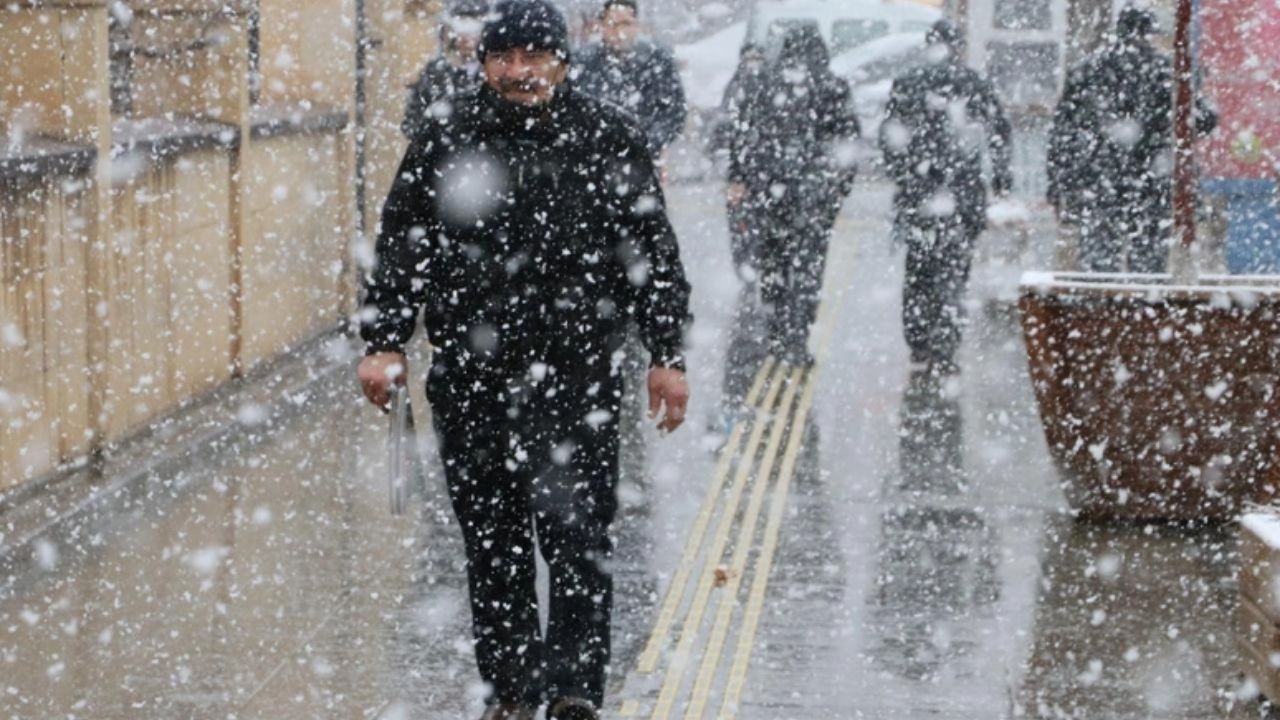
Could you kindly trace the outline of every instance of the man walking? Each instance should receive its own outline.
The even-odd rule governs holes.
[[[1155,17],[1150,11],[1127,6],[1118,15],[1115,40],[1069,72],[1053,123],[1048,154],[1049,200],[1064,225],[1079,227],[1079,253],[1082,270],[1097,272],[1120,272],[1126,269],[1135,273],[1163,273],[1167,265],[1172,226],[1173,70],[1171,58],[1155,50],[1148,37],[1155,32]],[[1205,136],[1217,126],[1217,115],[1199,98],[1195,114],[1195,132]]]
[[[956,373],[955,355],[961,341],[962,299],[968,283],[976,240],[986,225],[987,194],[982,175],[984,147],[988,153],[992,170],[991,189],[999,196],[1011,190],[1010,147],[1011,127],[991,84],[961,61],[962,35],[950,21],[939,20],[927,34],[927,64],[898,77],[892,87],[886,120],[881,127],[880,141],[888,171],[897,184],[895,234],[907,243],[904,295],[902,307],[904,331],[913,364],[944,375]]]
[[[655,159],[660,161],[662,152],[683,131],[687,110],[685,96],[673,56],[669,50],[639,36],[638,0],[605,0],[598,24],[601,41],[584,49],[581,57],[576,63],[578,88],[584,93],[622,108],[631,114],[644,133]]]
[[[476,653],[480,674],[493,690],[483,718],[530,718],[543,700],[550,701],[549,717],[561,720],[594,719],[603,699],[610,649],[611,580],[609,527],[615,515],[622,380],[614,359],[628,321],[634,319],[653,362],[647,378],[650,414],[666,409],[660,427],[671,431],[683,422],[688,395],[681,350],[690,293],[645,139],[618,113],[582,95],[566,79],[569,57],[565,19],[547,0],[503,0],[485,25],[478,52],[486,81],[473,96],[459,97],[449,118],[434,118],[411,143],[386,203],[377,249],[377,265],[367,280],[363,333],[369,353],[357,370],[365,393],[374,404],[385,405],[390,387],[405,378],[403,349],[420,311],[435,352],[426,383],[450,495],[465,541]],[[541,634],[535,584],[535,546],[550,566],[549,622]]]
[[[473,92],[481,83],[481,72],[476,56],[477,45],[488,8],[488,0],[454,0],[449,6],[440,24],[440,53],[426,64],[415,83],[411,85],[401,128],[404,135],[410,139],[430,122],[432,116],[445,116],[452,112],[452,103],[455,97]]]

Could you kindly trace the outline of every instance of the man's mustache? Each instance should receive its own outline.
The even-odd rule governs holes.
[[[498,81],[498,87],[500,91],[507,92],[522,92],[526,93],[533,92],[546,87],[547,83],[543,80],[534,78],[525,80],[516,80],[502,79]]]

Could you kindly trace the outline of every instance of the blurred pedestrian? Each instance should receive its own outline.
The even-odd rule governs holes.
[[[741,48],[738,66],[725,90],[720,107],[721,117],[712,132],[710,146],[711,152],[728,154],[753,142],[751,120],[759,111],[754,106],[765,98],[761,81],[764,73],[765,53],[762,47],[749,41]],[[750,226],[750,209],[745,201],[745,186],[740,181],[732,182],[726,197],[726,211],[734,269],[745,284],[754,285],[759,276],[759,230]]]
[[[752,226],[750,221],[754,210],[745,200],[740,183],[737,192],[732,191],[732,183],[726,193],[726,217],[731,254],[735,271],[741,282],[734,305],[719,407],[709,408],[708,433],[726,440],[741,415],[754,371],[768,354],[767,331],[759,298],[760,254],[760,228]],[[748,40],[740,50],[738,66],[723,94],[718,116],[711,130],[708,148],[718,166],[728,170],[732,148],[745,144],[752,112],[748,106],[761,101],[765,60],[764,48]]]
[[[738,64],[722,95],[717,122],[711,133],[709,148],[714,152],[728,151],[734,129],[732,120],[740,115],[740,108],[758,99],[754,92],[758,91],[766,60],[764,48],[748,39],[740,49]]]
[[[829,238],[841,205],[851,189],[856,171],[852,145],[859,134],[859,124],[851,106],[849,86],[829,71],[829,52],[817,27],[808,25],[789,29],[782,39],[779,54],[759,81],[754,98],[737,104],[733,120],[727,200],[733,212],[756,236],[747,236],[759,254],[761,293],[768,318],[770,348],[777,356],[798,365],[813,362],[806,345],[820,298]]]
[[[411,139],[435,116],[446,116],[452,112],[452,104],[455,97],[475,90],[482,81],[480,65],[476,58],[476,51],[488,6],[488,0],[452,0],[440,22],[439,31],[439,52],[423,68],[418,78],[410,87],[401,129],[405,136]]]
[[[659,168],[660,179],[665,179],[664,151],[682,131],[686,120],[686,100],[674,59],[669,50],[641,36],[638,0],[604,0],[594,27],[601,40],[584,47],[575,59],[574,78],[579,91],[622,110],[629,115],[644,134],[648,148]],[[628,467],[644,461],[642,417],[632,411],[640,404],[633,395],[624,400],[623,435],[623,457]],[[641,344],[632,330],[619,354],[622,371],[633,391],[638,388],[647,364]]]
[[[1154,48],[1149,38],[1155,31],[1155,16],[1148,10],[1126,6],[1118,15],[1114,40],[1070,70],[1054,118],[1048,154],[1049,198],[1063,224],[1079,228],[1079,258],[1082,270],[1094,272],[1122,272],[1147,273],[1165,272],[1172,235],[1172,193],[1174,85],[1172,59]],[[1200,136],[1212,133],[1218,118],[1201,97],[1196,99],[1195,130]]]
[[[601,40],[584,48],[575,62],[576,81],[581,92],[616,105],[631,114],[646,136],[655,160],[661,163],[663,152],[683,130],[687,112],[685,95],[671,50],[640,36],[639,8],[638,0],[605,0],[596,26]]]
[[[983,180],[983,156],[988,155],[992,171],[991,188],[998,197],[1011,191],[1010,144],[1011,126],[990,82],[962,63],[963,40],[959,29],[946,19],[936,22],[926,34],[927,63],[895,79],[879,139],[889,173],[897,185],[895,200],[895,236],[907,245],[904,292],[902,306],[904,333],[914,364],[948,375],[957,371],[955,356],[961,340],[963,316],[962,299],[968,283],[976,240],[986,226],[987,190]]]
[[[502,0],[485,26],[479,47],[485,81],[475,94],[457,97],[452,115],[432,118],[410,145],[386,202],[376,252],[377,264],[368,277],[362,334],[369,348],[357,371],[365,393],[375,405],[385,406],[391,384],[406,380],[404,349],[420,313],[435,351],[426,384],[449,492],[464,537],[477,663],[491,694],[484,718],[532,718],[540,702],[550,701],[548,716],[557,720],[594,719],[604,700],[612,597],[610,528],[617,506],[619,406],[624,387],[613,356],[632,317],[653,360],[647,380],[651,416],[666,408],[660,427],[673,431],[683,421],[688,395],[681,350],[690,293],[645,139],[621,113],[581,94],[567,80],[569,53],[565,18],[546,0]],[[541,633],[535,582],[535,547],[549,565],[550,599],[546,634]]]

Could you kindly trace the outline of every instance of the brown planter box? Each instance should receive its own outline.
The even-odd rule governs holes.
[[[1240,604],[1236,634],[1241,672],[1255,681],[1263,695],[1272,700],[1280,699],[1280,669],[1277,662],[1280,658],[1280,515],[1268,511],[1247,514],[1241,521],[1241,564],[1239,582]]]
[[[1069,502],[1085,516],[1177,520],[1231,517],[1245,501],[1267,502],[1278,496],[1276,419],[1280,386],[1280,278],[1206,277],[1196,286],[1173,286],[1162,276],[1029,273],[1023,277],[1020,306],[1033,383],[1050,452],[1065,477]]]

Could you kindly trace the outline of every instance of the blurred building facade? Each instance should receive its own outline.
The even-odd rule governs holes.
[[[356,264],[405,146],[398,129],[407,86],[433,50],[440,8],[435,0],[93,0],[40,2],[17,1],[0,8],[0,308],[0,494],[133,433],[218,386],[340,326],[355,311]]]

